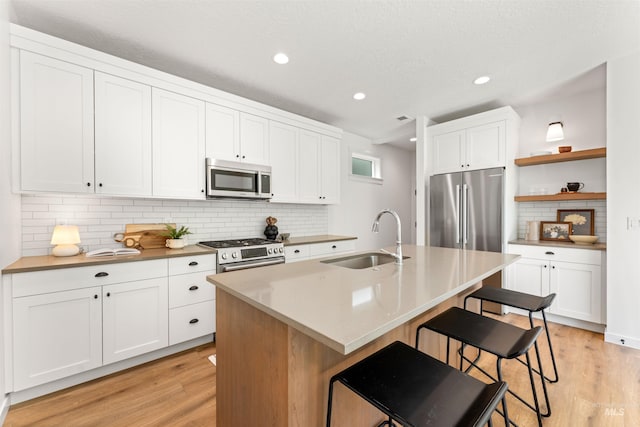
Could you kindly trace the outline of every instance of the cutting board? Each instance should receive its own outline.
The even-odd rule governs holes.
[[[125,246],[138,246],[143,249],[164,248],[167,237],[161,235],[166,232],[166,223],[150,223],[148,224],[126,224],[125,229]],[[177,225],[174,223],[167,223],[173,227]],[[131,244],[132,240],[136,244]]]

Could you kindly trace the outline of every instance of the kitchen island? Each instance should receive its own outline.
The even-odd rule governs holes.
[[[413,344],[416,326],[451,306],[456,305],[484,279],[499,271],[517,259],[516,255],[453,249],[403,245],[404,254],[409,257],[401,267],[391,263],[359,270],[346,268],[314,260],[220,274],[207,277],[217,288],[217,426],[249,425],[310,427],[324,425],[329,378],[335,373],[396,340]],[[336,386],[333,426],[373,425],[383,419],[379,412],[365,404],[342,386]],[[431,336],[421,342],[430,354],[443,355],[443,338]]]

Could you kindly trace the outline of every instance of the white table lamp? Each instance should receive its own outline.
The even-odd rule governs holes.
[[[78,227],[70,225],[57,225],[54,229],[51,241],[51,245],[56,245],[52,251],[52,255],[57,256],[71,256],[79,254],[79,247],[76,245],[81,242],[79,235]]]

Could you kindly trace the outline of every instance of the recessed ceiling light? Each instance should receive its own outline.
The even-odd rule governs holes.
[[[274,62],[278,63],[279,64],[287,64],[289,61],[289,59],[287,55],[283,53],[277,53],[273,58]]]
[[[473,83],[477,85],[481,85],[485,84],[490,81],[490,77],[488,76],[482,76],[477,78],[476,78]]]
[[[417,141],[417,137],[413,137],[408,141],[412,142],[416,142]]]
[[[356,100],[362,100],[366,98],[366,94],[362,93],[363,92],[358,92],[353,95],[353,98]]]

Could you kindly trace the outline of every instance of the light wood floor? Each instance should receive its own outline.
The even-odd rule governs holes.
[[[98,427],[141,426],[200,426],[215,427],[216,368],[206,358],[215,352],[215,344],[209,344],[195,349],[11,407],[5,423],[5,427],[40,426]],[[640,351],[604,343],[602,335],[551,323],[550,328],[560,374],[560,382],[548,385],[552,408],[552,417],[543,419],[544,427],[590,426],[605,427],[623,427],[640,426]],[[517,362],[504,362],[504,374],[510,388],[522,391],[525,396],[530,397],[530,387],[525,368]],[[515,400],[508,398],[509,415],[520,426],[536,426],[535,414]],[[528,328],[528,318],[508,314],[501,319]],[[482,363],[495,373],[494,357],[483,355]],[[546,343],[542,339],[540,344],[543,357],[548,354]],[[502,426],[501,418],[494,416],[494,425]],[[547,359],[542,367],[552,366]]]

